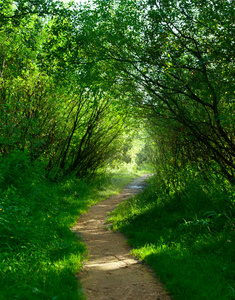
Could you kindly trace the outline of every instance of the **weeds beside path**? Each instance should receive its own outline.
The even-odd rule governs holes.
[[[111,195],[118,193],[122,187],[138,175],[125,172],[99,175],[93,180],[82,179],[71,177],[56,183],[44,178],[44,169],[39,165],[33,165],[24,157],[16,157],[12,157],[12,164],[8,165],[7,161],[2,164],[0,180],[0,294],[0,300],[77,300],[82,298],[77,288],[78,284],[75,275],[81,267],[86,253],[84,244],[76,238],[70,229],[80,214],[86,212],[88,207],[105,199]],[[19,159],[26,163],[17,164]]]
[[[194,300],[230,300],[235,299],[234,278],[234,229],[233,208],[229,206],[228,195],[222,190],[211,183],[205,188],[200,180],[193,178],[189,185],[180,192],[168,194],[159,182],[159,178],[153,176],[149,181],[149,186],[141,193],[121,203],[111,214],[108,221],[112,223],[112,229],[122,232],[127,236],[130,244],[133,248],[132,253],[151,266],[155,273],[165,285],[174,300],[183,300],[187,299]]]
[[[144,181],[147,177],[146,175],[137,179],[127,186],[123,190],[120,194],[111,197],[107,200],[95,205],[90,208],[89,212],[81,216],[77,224],[72,229],[77,235],[81,235],[84,242],[86,243],[89,254],[89,259],[79,277],[88,300],[133,299],[133,300],[152,299],[167,300],[171,299],[157,279],[153,274],[151,270],[136,259],[130,256],[130,249],[125,238],[122,234],[113,232],[107,229],[108,225],[105,222],[108,212],[114,209],[117,204],[126,199],[140,192],[144,185]]]

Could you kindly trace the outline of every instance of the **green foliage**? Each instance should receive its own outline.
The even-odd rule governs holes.
[[[148,145],[151,138],[148,133],[143,127],[142,120],[137,124],[134,117],[129,118],[129,124],[123,134],[117,140],[119,147],[109,160],[108,163],[108,168],[117,170],[124,167],[127,169],[135,171],[149,173],[153,170],[149,156]]]
[[[188,172],[182,174],[188,177],[187,184],[178,185],[178,189],[170,188],[170,192],[166,192],[166,188],[156,175],[150,179],[150,184],[142,194],[134,198],[127,200],[121,204],[111,214],[109,221],[113,223],[113,229],[122,231],[129,237],[129,241],[133,248],[133,254],[144,260],[151,266],[162,281],[174,299],[234,299],[234,293],[234,220],[234,188],[230,186],[224,189],[224,182],[213,179],[208,183],[199,175],[195,178],[192,173],[189,179]]]
[[[82,244],[77,242],[73,235],[69,232],[68,222],[59,220],[70,205],[63,198],[59,196],[60,189],[46,182],[44,178],[44,171],[42,166],[31,163],[28,157],[23,153],[17,152],[11,154],[6,158],[1,158],[1,224],[0,228],[1,250],[1,297],[4,299],[38,299],[51,299],[59,295],[59,299],[66,299],[68,295],[73,299],[77,299],[76,281],[71,274],[75,274],[81,266],[81,255],[86,251]],[[65,294],[64,290],[65,286],[69,289]],[[65,283],[64,287],[60,286],[61,281]],[[60,206],[62,203],[65,205],[61,210]],[[70,276],[71,283],[67,282]],[[72,207],[75,208],[75,202]]]
[[[49,1],[45,3],[28,1],[16,1],[14,9],[10,0],[3,4],[3,23],[0,36],[1,40],[0,54],[1,58],[1,128],[2,134],[0,138],[2,154],[17,149],[25,149],[33,156],[47,162],[47,171],[55,176],[76,171],[81,176],[94,173],[118,152],[120,145],[114,141],[123,134],[126,120],[134,113],[147,118],[150,131],[158,145],[158,151],[163,151],[170,146],[174,160],[192,161],[206,165],[211,163],[217,173],[223,174],[230,182],[234,182],[234,103],[232,99],[234,87],[233,74],[233,29],[230,24],[232,19],[232,8],[229,1],[208,1],[203,5],[199,2],[190,4],[186,1],[160,1],[156,3],[151,1],[136,2],[125,0],[117,2],[94,1],[94,8],[89,4],[78,7]],[[7,16],[7,5],[12,7],[12,16]],[[168,141],[163,145],[164,138],[168,136]]]
[[[211,274],[215,274],[217,251],[221,251],[224,262],[225,281],[220,271],[218,289],[214,287],[211,299],[222,293],[227,300],[232,294],[232,286],[229,282],[231,243],[233,230],[234,168],[234,33],[233,20],[234,4],[230,0],[182,1],[159,0],[133,1],[128,0],[112,1],[95,0],[93,4],[76,5],[71,3],[64,4],[60,1],[0,0],[0,148],[1,238],[3,245],[3,263],[4,285],[9,282],[11,298],[21,279],[23,289],[17,297],[66,299],[64,291],[55,284],[52,278],[62,279],[67,283],[67,268],[78,270],[80,263],[76,253],[85,251],[82,245],[76,243],[68,229],[76,216],[90,204],[88,189],[92,189],[85,180],[66,181],[63,192],[62,185],[51,185],[44,177],[59,181],[72,174],[78,178],[96,177],[98,183],[100,174],[109,168],[119,169],[131,167],[135,172],[139,164],[143,169],[151,161],[158,179],[152,190],[146,191],[146,199],[128,204],[124,211],[130,213],[121,217],[120,226],[126,229],[133,224],[141,224],[144,233],[139,232],[136,240],[149,239],[146,243],[152,243],[153,263],[159,256],[168,268],[167,257],[176,271],[181,257],[185,259],[185,266],[202,266],[195,258],[200,257]],[[175,288],[175,294],[184,299],[193,295],[200,285],[191,276],[191,294],[184,284],[189,281],[184,276],[179,289],[188,291],[187,297]],[[78,202],[74,194],[66,196],[73,181],[82,191],[82,200]],[[77,295],[73,287],[69,299],[76,299]],[[33,269],[22,268],[26,260]],[[173,273],[170,283],[178,277]],[[38,274],[33,285],[33,273]],[[208,249],[214,253],[208,258]],[[184,266],[181,273],[187,273]],[[40,289],[35,282],[41,282]]]
[[[119,76],[123,85],[130,92],[130,101],[135,105],[141,108],[141,115],[145,115],[151,123],[152,130],[158,135],[164,127],[165,135],[174,131],[175,137],[179,139],[179,144],[183,144],[187,159],[198,157],[204,164],[211,163],[216,164],[216,172],[222,173],[230,182],[234,184],[234,65],[233,61],[234,53],[234,42],[233,13],[234,7],[229,0],[205,1],[202,5],[201,1],[130,1],[124,0],[116,2],[111,0],[107,6],[102,5],[100,1],[95,1],[97,8],[96,12],[90,11],[91,21],[82,26],[82,33],[87,32],[86,41],[89,51],[85,53],[95,60],[110,60],[119,71]],[[102,43],[97,42],[97,36]]]
[[[64,6],[62,1],[40,0],[18,0],[14,1],[10,0],[0,0],[0,27],[7,25],[18,26],[32,15],[37,15],[43,17],[50,15],[57,14],[64,14]]]
[[[122,105],[122,100],[125,104],[126,96],[117,92],[118,84],[114,82],[108,84],[102,81],[103,74],[110,70],[109,66],[101,63],[99,65],[99,69],[92,69],[89,64],[77,66],[77,61],[83,57],[83,50],[75,51],[76,36],[78,32],[73,22],[76,14],[75,6],[64,8],[56,2],[41,3],[37,10],[32,1],[22,1],[15,3],[15,17],[21,21],[15,25],[10,22],[4,24],[0,33],[1,44],[0,48],[1,64],[0,80],[1,84],[0,95],[0,104],[1,130],[0,141],[1,153],[6,155],[15,150],[26,150],[32,158],[43,161],[47,170],[47,175],[54,178],[76,172],[78,176],[93,175],[115,152],[118,146],[115,140],[123,133],[125,116],[127,115],[127,105]],[[39,12],[42,8],[50,15],[49,3],[54,7],[58,6],[53,18],[44,19]]]
[[[85,246],[80,239],[77,239],[70,229],[81,213],[85,212],[89,206],[102,200],[119,191],[121,187],[137,175],[118,174],[110,176],[102,174],[97,175],[96,180],[78,179],[73,175],[56,184],[45,179],[45,171],[44,166],[36,162],[32,163],[29,157],[26,153],[18,151],[0,158],[0,242],[1,258],[0,269],[1,281],[0,285],[1,299],[84,299],[81,289],[77,290],[78,282],[75,276],[82,266],[87,254]]]

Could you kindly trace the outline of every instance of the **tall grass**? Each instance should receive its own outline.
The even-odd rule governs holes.
[[[80,288],[76,276],[86,258],[86,248],[82,241],[77,239],[70,229],[81,213],[85,212],[89,206],[106,198],[112,194],[117,193],[135,174],[98,175],[94,180],[78,179],[72,176],[55,183],[45,178],[43,163],[32,162],[24,152],[15,152],[5,157],[0,159],[0,246],[0,300],[22,299],[71,300],[85,299]]]
[[[120,204],[110,216],[109,222],[113,222],[113,229],[122,231],[129,237],[129,241],[133,248],[132,253],[150,265],[164,284],[174,299],[179,300],[191,299],[200,300],[235,299],[234,236],[234,201],[235,191],[233,187],[217,179],[205,182],[198,174],[198,177],[191,177],[184,186],[178,186],[176,190],[171,189],[167,191],[156,176],[150,179],[150,185],[143,193]]]

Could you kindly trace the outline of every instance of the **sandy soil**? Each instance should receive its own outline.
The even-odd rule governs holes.
[[[144,182],[148,175],[144,175],[125,187],[121,193],[91,207],[88,213],[82,215],[72,230],[83,239],[87,246],[89,254],[89,259],[82,271],[78,276],[82,284],[86,296],[88,300],[123,300],[127,299],[140,300],[155,300],[170,300],[171,298],[164,289],[149,267],[129,254],[131,249],[127,244],[127,240],[124,235],[107,230],[107,224],[105,224],[108,212],[112,211],[118,203],[138,193],[144,188]]]

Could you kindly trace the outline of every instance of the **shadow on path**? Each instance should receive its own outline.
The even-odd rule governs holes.
[[[89,211],[81,216],[77,223],[72,229],[77,235],[81,236],[87,247],[89,255],[89,260],[85,265],[81,273],[78,275],[88,300],[123,300],[127,299],[132,300],[171,300],[170,296],[168,295],[159,281],[154,275],[149,267],[144,264],[130,255],[130,248],[124,235],[110,231],[105,228],[105,221],[109,212],[115,209],[116,205],[128,198],[141,192],[146,185],[145,182],[149,175],[144,175],[125,187],[120,194],[113,196],[106,200],[98,204],[91,207]]]

